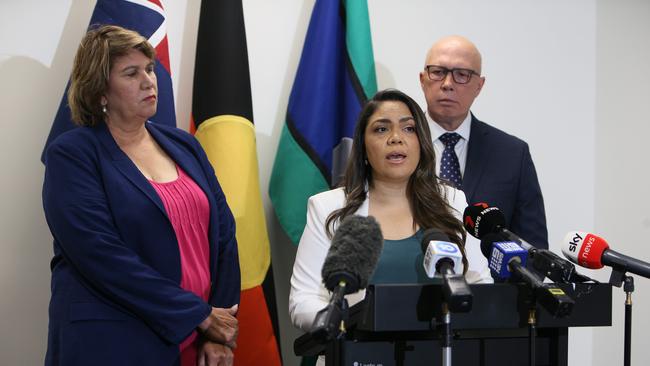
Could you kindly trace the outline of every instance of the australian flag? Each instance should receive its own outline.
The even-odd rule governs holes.
[[[156,51],[156,61],[155,70],[158,86],[158,101],[157,112],[150,121],[172,126],[176,126],[168,47],[168,41],[166,31],[166,18],[160,0],[98,0],[90,21],[89,28],[107,24],[116,25],[136,31],[146,38]],[[43,161],[44,152],[52,141],[61,134],[75,127],[71,119],[71,114],[67,102],[68,83],[57,113],[50,131],[41,159]]]

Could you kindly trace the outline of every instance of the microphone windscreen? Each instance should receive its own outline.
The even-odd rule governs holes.
[[[366,217],[351,215],[342,220],[332,239],[331,245],[323,265],[321,274],[326,288],[331,291],[338,285],[341,280],[346,281],[346,293],[352,293],[366,287],[380,257],[383,246],[383,237],[379,225],[373,217]]]
[[[423,238],[421,242],[421,247],[422,253],[426,253],[430,241],[436,241],[451,242],[448,236],[440,230],[433,228],[425,230],[423,234]]]
[[[598,269],[603,267],[602,259],[604,251],[610,248],[609,247],[608,243],[602,238],[593,234],[579,231],[572,231],[567,234],[562,245],[561,249],[566,258],[580,266],[592,269]]]
[[[489,260],[492,253],[492,249],[494,242],[507,241],[507,239],[502,235],[498,233],[488,233],[483,236],[480,243],[480,248],[483,255]]]
[[[496,207],[491,207],[480,202],[479,204],[471,205],[464,210],[463,219],[464,227],[469,234],[481,240],[485,234],[496,232],[501,228],[505,228],[505,217],[501,211]]]

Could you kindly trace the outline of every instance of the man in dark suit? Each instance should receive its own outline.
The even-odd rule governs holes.
[[[485,77],[481,76],[481,55],[473,43],[461,36],[450,36],[437,41],[427,53],[424,71],[420,71],[420,81],[427,103],[427,112],[436,153],[440,176],[464,191],[470,204],[481,202],[498,207],[505,215],[508,229],[537,247],[548,248],[548,239],[543,198],[534,166],[527,143],[479,120],[470,113],[470,107],[484,85]]]

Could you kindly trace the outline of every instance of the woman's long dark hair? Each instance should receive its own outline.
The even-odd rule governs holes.
[[[397,89],[387,89],[377,93],[366,103],[361,112],[354,132],[352,148],[344,176],[340,186],[344,187],[345,197],[345,206],[332,212],[326,220],[327,233],[331,238],[333,223],[341,220],[357,211],[367,196],[367,188],[373,185],[372,167],[366,163],[365,132],[369,119],[384,102],[393,101],[404,103],[414,117],[416,132],[420,147],[420,159],[416,168],[409,180],[406,193],[412,210],[414,228],[418,226],[423,229],[435,228],[441,231],[447,235],[451,241],[457,244],[463,253],[463,260],[465,272],[468,266],[464,244],[466,236],[462,223],[452,213],[453,208],[448,204],[446,199],[443,195],[442,181],[435,175],[435,154],[427,121],[423,112],[417,103],[407,95]]]

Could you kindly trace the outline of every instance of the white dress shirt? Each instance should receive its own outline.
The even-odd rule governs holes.
[[[438,138],[445,133],[454,132],[460,135],[461,137],[455,146],[455,152],[457,156],[460,167],[461,176],[464,176],[464,172],[467,158],[468,142],[470,137],[471,119],[471,113],[468,112],[466,117],[458,128],[454,131],[447,131],[432,119],[427,112],[426,115],[430,129],[436,157],[436,175],[440,175],[440,170],[442,154],[445,148],[444,143]]]

